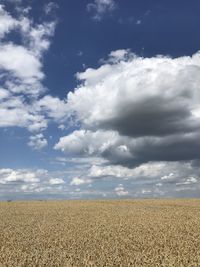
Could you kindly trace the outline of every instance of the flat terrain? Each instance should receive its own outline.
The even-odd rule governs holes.
[[[78,267],[87,266],[122,266],[126,267],[131,266],[143,267],[170,266],[200,266],[200,200],[143,200],[87,201],[46,201],[8,202],[0,202],[0,266],[18,267],[41,266],[45,266],[49,267],[56,266],[74,266]]]

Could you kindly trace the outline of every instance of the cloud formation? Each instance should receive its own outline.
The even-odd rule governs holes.
[[[187,191],[188,195],[199,194],[200,190],[199,181],[200,173],[198,169],[199,164],[200,112],[199,102],[200,66],[200,52],[190,56],[175,58],[160,55],[150,58],[143,58],[136,55],[129,50],[117,50],[110,53],[107,59],[101,59],[97,68],[88,68],[83,72],[77,74],[78,86],[63,99],[51,96],[44,84],[45,74],[43,68],[44,53],[49,49],[56,25],[55,16],[51,17],[51,12],[58,7],[51,2],[43,7],[44,16],[37,24],[29,15],[30,6],[23,10],[20,5],[13,14],[9,13],[4,5],[0,5],[0,127],[22,127],[27,129],[30,133],[28,145],[35,150],[39,150],[49,145],[43,132],[51,122],[57,122],[60,130],[67,132],[67,136],[62,136],[54,148],[67,154],[67,158],[50,159],[52,164],[59,164],[60,172],[50,172],[46,170],[14,169],[0,169],[0,197],[14,193],[19,194],[62,194],[68,198],[76,198],[86,196],[106,196],[111,197],[170,196],[183,194]],[[95,0],[87,5],[87,10],[95,20],[100,21],[106,14],[110,14],[116,7],[116,2],[112,0]],[[19,1],[8,0],[13,3]]]
[[[129,194],[128,191],[125,191],[124,186],[121,184],[119,184],[115,189],[116,194],[119,196],[127,196]]]
[[[8,13],[4,5],[0,5],[0,72],[1,70],[0,80],[1,84],[0,89],[0,127],[12,127],[14,126],[26,128],[32,132],[39,132],[47,128],[48,122],[52,119],[57,122],[60,123],[65,116],[66,110],[65,105],[65,101],[44,94],[47,89],[43,85],[43,80],[45,77],[43,70],[43,58],[44,52],[48,50],[53,36],[56,24],[56,19],[50,19],[50,13],[56,6],[49,2],[49,6],[45,6],[45,12],[48,13],[48,17],[39,24],[35,23],[29,16],[29,6],[24,13],[23,8],[18,8],[15,17]],[[12,36],[13,32],[18,35],[20,42],[16,42]],[[9,33],[9,42],[7,37]]]
[[[16,199],[16,198],[20,199],[26,197],[40,198],[44,198],[44,196],[48,197],[61,194],[65,195],[69,195],[68,188],[63,177],[66,174],[60,173],[50,172],[44,169],[36,169],[38,170],[30,169],[17,169],[5,168],[0,170],[0,199]]]
[[[63,179],[59,178],[51,178],[49,181],[50,184],[53,185],[58,185],[66,183],[65,182]]]
[[[97,190],[100,194],[102,188],[107,197],[115,197],[116,195],[119,197],[169,197],[186,196],[184,197],[198,196],[200,191],[200,174],[198,166],[199,162],[152,162],[144,163],[137,167],[133,168],[128,168],[123,166],[117,165],[104,164],[100,163],[92,166],[86,170],[82,165],[82,176],[77,176],[71,179],[70,186],[78,186],[81,188],[79,195],[85,191],[83,187],[89,185],[93,191]]]
[[[22,12],[15,18],[8,13],[3,5],[0,5],[0,18],[1,22],[0,33],[1,40],[0,57],[0,68],[4,78],[0,81],[4,84],[1,86],[14,93],[32,94],[36,95],[45,90],[42,85],[42,79],[44,78],[44,74],[42,71],[42,64],[41,60],[44,51],[48,50],[50,43],[50,39],[54,32],[56,21],[47,22],[43,22],[40,24],[36,24],[26,15]],[[5,41],[6,34],[10,34],[16,29],[21,40],[20,44],[14,41]]]
[[[69,135],[61,138],[55,148],[70,154],[85,156],[100,156],[110,161],[111,164],[118,164],[131,167],[134,167],[149,161],[183,161],[199,159],[200,115],[199,107],[200,61],[200,56],[199,52],[190,57],[186,56],[177,58],[172,58],[164,56],[160,56],[149,58],[142,58],[135,55],[128,50],[119,50],[111,53],[108,59],[103,61],[102,65],[96,69],[88,68],[85,72],[77,74],[77,78],[81,81],[81,85],[67,95],[67,105],[72,117],[81,125],[81,129],[73,132]]]
[[[5,169],[0,169],[0,182],[1,184],[18,183],[37,183],[41,180],[37,177],[37,171],[36,173],[25,170],[21,170]]]
[[[87,178],[74,177],[71,181],[70,185],[79,186],[85,184],[91,183],[91,179]]]
[[[200,191],[200,179],[199,162],[149,162],[132,169],[118,165],[108,165],[96,159],[95,165],[90,166],[88,159],[82,160],[76,160],[69,166],[59,171],[49,171],[42,169],[35,170],[33,169],[13,169],[9,168],[0,169],[0,199],[11,199],[28,197],[41,199],[54,197],[65,198],[72,198],[105,197],[109,198],[116,197],[151,197],[198,196]],[[90,162],[92,165],[92,158]]]
[[[43,134],[41,133],[39,134],[34,135],[36,136],[30,136],[29,139],[28,146],[32,147],[35,150],[39,150],[47,146],[48,144],[47,140],[45,139]]]

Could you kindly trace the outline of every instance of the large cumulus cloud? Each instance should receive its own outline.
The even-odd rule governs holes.
[[[127,50],[119,50],[111,53],[108,60],[101,61],[102,65],[96,69],[89,68],[85,72],[76,74],[81,83],[74,91],[69,93],[67,99],[70,116],[80,123],[80,129],[73,132],[69,135],[61,138],[56,147],[68,153],[78,155],[93,156],[97,155],[108,159],[111,163],[131,166],[133,167],[149,161],[186,161],[200,158],[199,150],[200,148],[199,140],[200,134],[199,130],[200,122],[200,74],[200,53],[197,53],[192,56],[187,56],[176,58],[172,58],[164,56],[160,56],[149,58],[142,58],[135,55]]]

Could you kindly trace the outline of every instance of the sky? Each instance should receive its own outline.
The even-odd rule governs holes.
[[[0,0],[0,200],[31,199],[84,199],[200,197],[200,28],[200,0],[185,1],[157,0],[37,0]]]

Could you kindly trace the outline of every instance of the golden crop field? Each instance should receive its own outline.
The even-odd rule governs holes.
[[[5,202],[0,202],[0,266],[16,267],[43,266],[49,267],[58,266],[74,266],[78,267],[87,266],[121,266],[126,267],[130,266],[145,267],[180,266],[191,267],[200,266],[200,200],[112,200],[100,201],[47,201]]]

